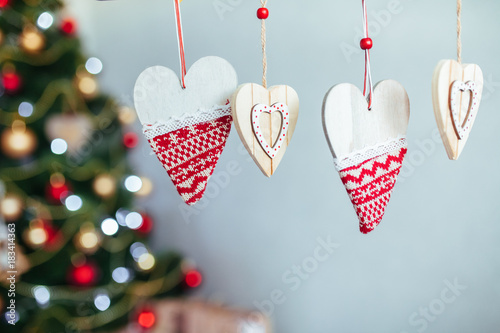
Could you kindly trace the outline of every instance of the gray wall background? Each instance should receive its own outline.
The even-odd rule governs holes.
[[[301,112],[294,138],[276,174],[270,179],[265,178],[243,150],[237,132],[233,130],[204,200],[184,217],[181,208],[185,208],[168,177],[144,139],[132,158],[137,173],[154,179],[156,187],[153,196],[137,205],[148,207],[155,217],[157,229],[153,236],[156,248],[180,251],[198,264],[206,279],[198,295],[230,305],[255,309],[255,303],[268,304],[274,290],[283,292],[271,314],[277,333],[332,332],[352,333],[423,332],[498,332],[500,297],[500,173],[500,148],[498,141],[500,70],[498,63],[500,45],[498,41],[500,2],[492,0],[464,1],[464,61],[478,63],[484,71],[486,84],[481,110],[466,148],[458,162],[448,161],[443,145],[436,138],[437,129],[433,115],[430,87],[432,72],[440,59],[456,58],[455,1],[372,0],[368,2],[373,39],[372,64],[374,80],[396,79],[406,86],[412,105],[409,131],[409,154],[384,220],[375,232],[367,236],[359,234],[357,219],[336,171],[322,129],[320,113],[324,94],[335,83],[350,82],[361,86],[363,78],[363,54],[359,51],[348,58],[341,50],[341,44],[357,48],[361,26],[361,1],[326,1],[270,0],[268,26],[269,84],[287,84],[295,88],[301,99]],[[150,66],[163,65],[178,71],[178,58],[172,0],[126,0],[103,2],[91,0],[71,0],[69,10],[78,18],[88,54],[103,59],[104,70],[100,77],[102,87],[130,104],[134,83],[141,71]],[[260,24],[255,15],[259,0],[185,0],[182,5],[187,62],[191,64],[202,56],[215,55],[228,59],[238,72],[240,83],[261,81]],[[330,238],[338,246],[322,263],[313,258],[319,239]],[[255,208],[253,199],[262,192],[284,209],[278,212],[264,202]],[[292,272],[294,265],[305,266],[310,272],[300,277]],[[289,186],[286,194],[279,199],[272,199],[281,186]],[[215,5],[225,4],[227,11],[218,14]]]

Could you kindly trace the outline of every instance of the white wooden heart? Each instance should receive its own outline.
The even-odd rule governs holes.
[[[183,89],[176,73],[170,69],[162,66],[153,66],[143,71],[138,78],[134,90],[134,103],[139,118],[142,124],[153,124],[157,122],[166,122],[172,117],[180,117],[186,114],[192,114],[202,110],[206,110],[218,105],[225,105],[237,87],[237,74],[231,64],[224,59],[217,57],[211,56],[200,59],[191,66],[185,78],[186,89]]]
[[[252,116],[252,126],[256,137],[263,150],[267,153],[267,154],[272,160],[277,154],[282,146],[282,142],[286,141],[286,134],[288,133],[289,121],[288,122],[289,116],[288,106],[283,103],[276,103],[270,106],[262,104],[258,104],[253,108],[251,118]],[[277,139],[274,143],[272,142],[268,142],[262,130],[260,121],[260,117],[263,113],[267,113],[271,114],[274,112],[279,112],[281,115],[282,123]]]
[[[435,69],[432,81],[432,91],[434,112],[436,120],[448,157],[452,160],[457,160],[462,152],[465,146],[477,116],[481,100],[483,88],[483,74],[479,66],[474,64],[460,64],[453,60],[442,60]],[[475,83],[469,87],[473,88],[473,92],[469,98],[464,98],[464,94],[470,94],[469,90],[467,86],[469,82]],[[465,87],[461,86],[465,82]],[[464,87],[463,91],[459,88]]]
[[[368,103],[360,90],[354,85],[345,83],[334,86],[325,97],[323,107],[323,125],[331,151],[335,158],[340,159],[355,152],[405,135],[407,130],[410,112],[409,101],[407,94],[403,86],[394,80],[386,80],[380,82],[375,86],[371,111],[368,110]]]
[[[234,125],[238,132],[241,140],[252,157],[261,170],[267,177],[271,177],[274,173],[279,165],[286,151],[295,130],[299,111],[299,99],[297,94],[294,89],[286,85],[274,86],[268,89],[260,85],[251,83],[241,85],[234,94],[231,101]],[[279,103],[281,111],[281,105],[289,107],[284,116],[280,111],[280,118],[275,118],[276,112],[268,113],[262,112],[259,118],[251,117],[260,104],[266,107],[275,106]],[[263,136],[268,144],[279,143],[274,157],[269,149],[269,153],[261,146],[262,143],[257,138],[253,125],[253,119],[258,119],[260,129],[259,134]]]
[[[341,84],[333,87],[325,97],[323,105],[323,124],[326,136],[334,158],[335,165],[354,207],[359,220],[360,231],[365,234],[372,232],[382,219],[407,151],[406,134],[410,115],[409,101],[406,91],[398,82],[390,80],[380,82],[376,85],[373,94],[371,110],[368,110],[368,104],[366,99],[358,88],[351,84]]]

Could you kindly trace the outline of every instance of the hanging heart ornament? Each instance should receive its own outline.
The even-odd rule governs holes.
[[[233,96],[231,104],[233,108],[232,112],[236,128],[243,143],[255,162],[266,176],[270,177],[274,174],[286,151],[295,130],[299,111],[299,99],[297,93],[291,87],[283,85],[267,89],[260,85],[251,83],[240,86]]]
[[[359,89],[351,84],[341,84],[333,87],[325,96],[323,107],[323,124],[326,137],[334,157],[334,163],[353,205],[359,220],[360,231],[366,234],[372,231],[381,221],[383,217],[407,150],[406,132],[408,126],[410,111],[409,100],[406,92],[402,85],[392,79],[378,83],[375,87],[372,98],[372,109],[368,110],[368,102]]]
[[[478,65],[470,64],[460,64],[456,61],[452,60],[444,60],[439,63],[434,72],[432,83],[432,89],[434,112],[439,130],[448,156],[452,160],[457,160],[462,152],[465,146],[477,116],[482,96],[483,86],[483,73]]]
[[[232,120],[229,100],[237,85],[237,76],[235,70],[226,60],[216,57],[205,57],[193,64],[184,79],[186,88],[182,88],[180,80],[172,70],[161,66],[149,67],[139,77],[134,88],[134,103],[145,135],[153,150],[171,178],[178,192],[187,204],[192,205],[201,199],[222,152],[230,132]]]

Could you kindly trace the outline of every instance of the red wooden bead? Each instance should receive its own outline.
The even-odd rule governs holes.
[[[373,47],[373,42],[371,38],[363,38],[362,40],[361,38],[360,45],[361,49],[365,50],[370,49]]]
[[[266,8],[259,8],[257,11],[257,17],[260,19],[267,19],[269,16],[269,10]]]

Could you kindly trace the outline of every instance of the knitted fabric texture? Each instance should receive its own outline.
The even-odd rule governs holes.
[[[372,231],[381,221],[384,215],[386,207],[389,201],[398,176],[400,172],[404,158],[407,152],[407,144],[405,138],[398,138],[372,148],[364,150],[362,154],[358,153],[353,155],[350,163],[348,158],[341,159],[347,167],[339,168],[339,174],[353,205],[359,220],[360,230],[363,234],[367,234]],[[356,163],[352,163],[352,161],[359,161],[362,157],[366,157],[360,162]],[[337,161],[335,165],[339,165]]]
[[[225,145],[231,129],[232,118],[230,114],[231,110],[229,106],[220,106],[207,111],[200,111],[193,115],[172,119],[163,124],[144,125],[144,133],[152,148],[173,182],[179,194],[188,205],[193,205],[201,199],[207,186],[208,181],[214,170]]]

